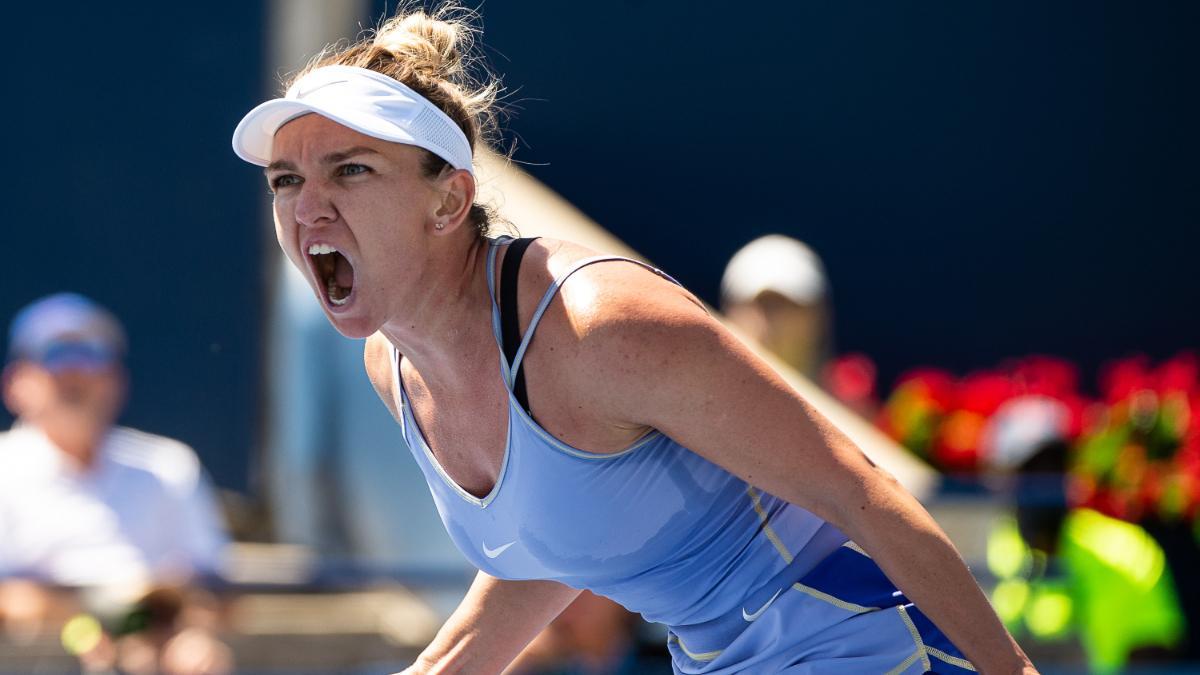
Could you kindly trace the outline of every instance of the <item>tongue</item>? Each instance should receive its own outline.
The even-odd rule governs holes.
[[[345,257],[340,254],[336,254],[335,258],[334,279],[337,285],[348,290],[353,287],[354,279],[354,272],[352,266]]]

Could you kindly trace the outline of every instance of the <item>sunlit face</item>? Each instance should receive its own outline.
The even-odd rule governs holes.
[[[428,258],[429,235],[440,201],[434,182],[424,176],[421,165],[424,151],[414,147],[383,141],[359,133],[316,114],[308,114],[286,124],[276,134],[266,177],[274,196],[274,215],[278,242],[291,261],[304,273],[332,324],[346,337],[368,337],[396,314],[405,292],[415,292]]]
[[[817,368],[826,329],[826,316],[822,304],[799,304],[773,291],[764,291],[754,300],[725,307],[726,315],[732,323],[790,366],[805,374],[813,374]]]
[[[86,444],[102,436],[115,422],[124,404],[126,388],[125,370],[118,364],[77,368],[50,369],[33,362],[21,362],[10,367],[6,377],[5,400],[13,414],[49,432],[52,436],[73,439]]]

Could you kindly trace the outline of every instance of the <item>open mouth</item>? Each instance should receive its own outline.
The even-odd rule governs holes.
[[[313,268],[331,305],[341,306],[347,303],[353,290],[354,280],[354,271],[353,267],[347,258],[335,248],[327,244],[313,244],[308,248],[308,253],[313,262]]]

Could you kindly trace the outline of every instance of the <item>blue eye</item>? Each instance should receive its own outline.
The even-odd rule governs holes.
[[[359,164],[347,164],[339,166],[338,171],[339,175],[346,176],[359,175],[370,171],[369,167]]]
[[[273,191],[282,188],[295,185],[301,182],[300,177],[294,174],[284,174],[274,178],[270,181],[270,185]]]

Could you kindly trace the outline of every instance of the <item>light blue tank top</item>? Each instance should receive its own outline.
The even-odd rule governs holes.
[[[398,385],[403,435],[426,478],[443,523],[457,547],[479,569],[499,579],[549,579],[607,596],[650,621],[664,623],[686,641],[693,627],[698,638],[710,643],[713,628],[723,635],[743,624],[743,614],[769,601],[773,593],[796,580],[847,540],[838,530],[806,510],[757,489],[657,431],[651,431],[622,451],[601,455],[568,446],[540,427],[512,396],[513,377],[543,314],[561,285],[578,269],[602,261],[626,260],[670,277],[640,262],[614,256],[600,256],[581,260],[554,281],[539,303],[510,370],[502,355],[500,321],[493,280],[497,247],[508,239],[492,241],[486,268],[500,370],[509,392],[508,435],[500,474],[490,494],[478,499],[453,482],[436,460],[415,421],[399,376],[398,355],[393,351],[393,374]]]

